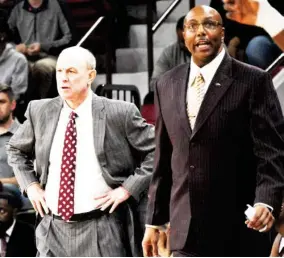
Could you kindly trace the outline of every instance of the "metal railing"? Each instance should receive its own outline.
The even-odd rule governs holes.
[[[274,71],[280,66],[284,64],[284,53],[282,53],[267,69],[265,70],[271,74],[273,74]]]
[[[155,4],[155,0],[149,0],[148,4],[147,5],[147,46],[148,66],[148,75],[149,83],[148,81],[149,92],[150,90],[150,82],[153,71],[154,60],[153,45],[153,36],[154,34],[160,26],[164,23],[168,16],[172,13],[182,0],[175,0],[171,3],[163,14],[155,24],[153,26],[153,16],[152,12],[154,4]],[[192,9],[195,5],[195,0],[189,0],[190,9],[191,7]]]
[[[107,36],[106,43],[106,80],[107,84],[111,84],[112,82],[112,50],[111,41],[109,37],[110,36]],[[107,17],[100,16],[97,20],[92,26],[81,39],[77,44],[77,46],[81,46],[81,45],[88,37],[101,23],[103,19],[106,19],[107,21],[107,27],[110,32],[111,24],[111,19],[109,16],[107,20]],[[107,33],[107,35],[110,35],[110,33]]]

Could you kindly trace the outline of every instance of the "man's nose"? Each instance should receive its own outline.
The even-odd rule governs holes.
[[[62,72],[61,76],[61,80],[64,82],[67,82],[68,81],[68,77],[66,72],[64,72],[66,71]]]
[[[204,35],[205,34],[205,30],[202,23],[201,22],[198,26],[196,33],[196,35]]]

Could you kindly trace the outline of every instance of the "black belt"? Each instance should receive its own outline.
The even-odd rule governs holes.
[[[84,221],[96,218],[99,218],[105,214],[107,214],[109,211],[109,209],[102,211],[100,209],[96,209],[89,212],[76,214],[72,215],[69,221],[70,222],[77,222]],[[53,218],[60,220],[63,220],[62,217],[57,215],[53,214]]]

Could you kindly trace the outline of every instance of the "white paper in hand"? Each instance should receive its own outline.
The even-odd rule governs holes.
[[[248,207],[245,212],[245,214],[248,220],[252,220],[253,216],[254,218],[255,212],[255,208],[248,204],[247,203],[247,207]]]
[[[253,216],[254,217],[256,210],[255,212],[255,208],[248,204],[247,203],[247,207],[248,207],[245,212],[245,214],[248,220],[252,220]],[[259,230],[259,232],[262,232],[266,230],[267,226],[265,226],[265,227]]]

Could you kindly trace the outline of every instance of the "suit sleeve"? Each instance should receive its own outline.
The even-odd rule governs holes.
[[[29,185],[34,182],[38,182],[35,172],[34,167],[34,155],[35,137],[34,130],[32,122],[30,112],[31,114],[31,108],[32,102],[30,102],[25,115],[27,119],[17,130],[15,134],[12,137],[7,145],[8,163],[13,169],[15,175],[23,193]]]
[[[147,189],[148,189],[153,169],[153,162],[155,146],[155,141],[154,126],[147,124],[141,116],[140,112],[134,104],[130,104],[130,109],[129,109],[126,117],[125,126],[126,136],[130,144],[142,157],[142,161],[140,166],[135,169],[134,174],[128,177],[123,184],[123,187],[130,192],[133,197],[137,200],[140,200],[140,195]]]
[[[250,127],[253,144],[253,150],[256,158],[257,172],[256,184],[255,203],[260,202],[267,204],[273,207],[276,217],[280,211],[282,198],[282,194],[284,187],[284,143],[283,139],[284,127],[283,117],[280,104],[270,76],[268,73],[263,73],[259,78],[259,83],[255,83],[250,102],[251,115],[250,122]]]
[[[161,112],[161,108],[158,90],[156,86],[155,97],[156,126],[155,131],[156,139],[156,143],[154,169],[152,179],[150,184],[149,195],[146,224],[153,225],[163,225],[169,221],[169,208],[171,191],[172,181],[171,159],[172,153],[172,146],[165,126]]]

